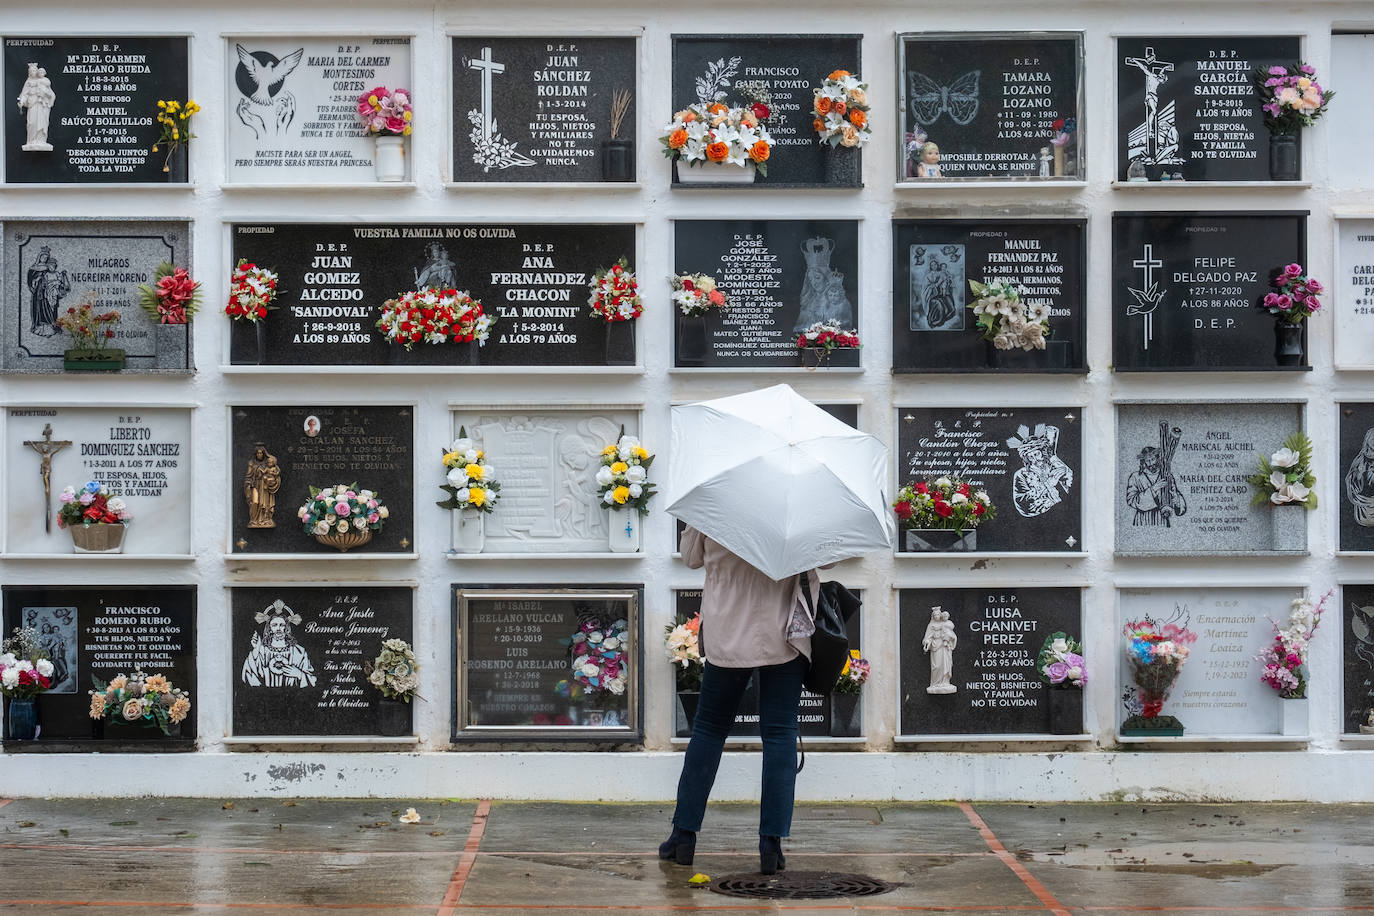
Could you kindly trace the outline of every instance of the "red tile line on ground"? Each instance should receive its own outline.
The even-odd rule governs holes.
[[[491,798],[480,800],[474,815],[468,838],[465,844],[463,853],[453,874],[445,895],[437,912],[437,916],[453,916],[454,910],[461,899],[462,891],[475,862],[491,809]]]
[[[975,811],[970,803],[960,801],[959,807],[971,823],[978,831],[989,848],[1003,863],[1007,865],[1036,897],[1056,916],[1070,916],[1069,910],[1054,897],[1003,845],[983,820]]]
[[[13,799],[0,799],[0,808],[2,808],[9,804],[13,802]]]

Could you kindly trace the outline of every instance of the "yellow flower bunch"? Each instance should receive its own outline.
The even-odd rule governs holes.
[[[648,503],[655,490],[654,485],[648,481],[648,471],[654,458],[642,445],[636,437],[624,435],[623,430],[617,442],[603,448],[596,478],[603,508],[614,509],[629,507],[643,514],[648,514]]]
[[[187,143],[196,136],[189,131],[189,119],[202,109],[192,98],[184,104],[176,100],[157,100],[159,112],[155,120],[159,126],[159,138],[152,148],[153,153],[159,152],[162,147],[166,147],[166,157],[163,168],[164,173],[170,171],[170,158],[183,143]]]
[[[500,484],[496,479],[495,471],[485,460],[485,455],[466,434],[465,428],[460,428],[460,436],[443,454],[443,466],[447,469],[446,482],[440,486],[448,496],[436,504],[447,509],[477,509],[490,512],[499,497]]]

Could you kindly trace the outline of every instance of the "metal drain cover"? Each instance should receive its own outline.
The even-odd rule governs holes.
[[[827,872],[785,871],[774,875],[748,874],[728,875],[718,879],[711,886],[712,891],[733,897],[787,899],[808,899],[842,897],[866,897],[890,892],[900,885],[864,875]]]

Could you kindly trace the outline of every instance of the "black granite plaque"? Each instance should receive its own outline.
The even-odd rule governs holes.
[[[467,363],[475,356],[481,365],[604,366],[607,323],[593,316],[587,304],[593,272],[626,257],[633,267],[636,228],[629,224],[581,225],[434,225],[259,224],[233,227],[233,261],[243,258],[279,273],[279,294],[267,319],[266,363],[277,365],[447,365]],[[410,351],[389,343],[375,327],[382,303],[407,291],[432,287],[465,290],[497,321],[486,344],[418,344]],[[255,327],[236,321],[231,342],[232,363],[257,363]]]
[[[1374,585],[1343,585],[1340,590],[1342,635],[1343,681],[1342,733],[1361,733],[1360,725],[1370,729],[1366,734],[1374,733],[1374,722],[1369,718],[1374,708]]]
[[[675,333],[675,365],[713,368],[788,367],[801,365],[796,344],[798,333],[815,322],[832,319],[863,334],[859,321],[858,221],[850,220],[681,220],[674,222],[675,269],[678,274],[701,273],[714,277],[729,301],[727,309],[699,319],[678,315]],[[707,345],[704,356],[689,350],[692,322],[704,322]],[[858,367],[859,350],[832,350],[829,365]]]
[[[899,139],[899,180],[922,181],[929,177],[964,179],[1045,178],[1082,178],[1081,129],[1073,131],[1058,157],[1054,156],[1055,142],[1069,118],[1081,125],[1082,33],[1026,33],[899,34],[899,70],[903,132]],[[918,169],[928,142],[938,146],[938,176],[920,175]]]
[[[1085,372],[1085,220],[896,220],[893,224],[894,245],[893,260],[893,372],[963,372],[984,371]],[[970,308],[975,299],[967,283],[971,280],[982,283],[1005,278],[1019,287],[1024,304],[1049,309],[1049,332],[1045,350],[996,350],[985,340]]]
[[[157,120],[159,100],[188,101],[188,38],[172,36],[160,37],[123,35],[107,37],[94,36],[12,37],[4,38],[4,143],[5,181],[11,183],[160,183],[187,181],[185,146],[168,160],[167,151],[151,152],[161,132]],[[52,150],[29,150],[29,118],[44,119],[33,109],[15,104],[29,83],[33,63],[43,71],[53,97],[46,119],[46,138]]]
[[[1113,367],[1118,371],[1181,370],[1201,371],[1264,370],[1305,367],[1278,367],[1275,355],[1275,318],[1259,307],[1264,295],[1271,290],[1270,280],[1289,263],[1306,263],[1306,212],[1137,212],[1113,214],[1112,308],[1113,320]]]
[[[507,37],[458,35],[452,38],[452,78],[453,180],[457,182],[597,182],[607,179],[602,170],[610,135],[613,95],[621,91],[629,94],[628,108],[623,113],[617,138],[633,143],[636,138],[636,38],[630,37],[553,36]],[[634,174],[633,144],[630,153],[630,178]]]
[[[231,589],[232,691],[232,726],[234,735],[312,736],[378,734],[377,703],[383,694],[367,681],[364,666],[380,655],[383,640],[400,639],[413,644],[411,587],[323,586],[236,587]]]
[[[1295,36],[1222,35],[1218,36],[1129,36],[1116,39],[1117,95],[1116,180],[1127,181],[1132,161],[1142,164],[1147,180],[1270,181],[1268,148],[1269,134],[1253,78],[1257,69],[1296,63],[1300,57],[1300,39]]]
[[[901,589],[899,595],[900,734],[906,736],[1028,734],[1048,733],[1047,687],[1036,671],[1037,658],[1046,637],[1058,631],[1081,639],[1081,591],[1076,588],[946,588],[942,589]],[[935,607],[949,619],[936,619]]]
[[[741,33],[726,35],[673,35],[672,80],[673,112],[694,104],[708,105],[719,101],[731,106],[747,106],[750,100],[744,91],[751,86],[763,88],[771,97],[770,116],[761,123],[773,138],[767,176],[756,175],[753,186],[834,186],[824,176],[824,152],[813,124],[813,93],[833,70],[844,69],[861,77],[861,35],[763,35]]]
[[[980,552],[1083,552],[1081,476],[1082,463],[1081,408],[1071,407],[952,408],[897,408],[898,486],[951,473],[988,493],[997,517],[976,527],[976,549]],[[902,530],[898,549],[908,551],[911,539]]]
[[[342,484],[372,491],[389,513],[368,543],[350,548],[349,553],[414,553],[413,424],[412,408],[404,406],[337,407],[316,405],[295,407],[244,406],[231,408],[232,553],[329,553],[337,549],[320,543],[306,531],[296,512],[310,499],[310,487],[329,488]]]
[[[18,626],[34,626],[55,666],[53,687],[39,698],[41,738],[90,739],[92,732],[89,691],[94,687],[93,677],[105,681],[138,668],[149,674],[162,674],[192,697],[192,710],[180,729],[184,738],[194,738],[198,703],[195,650],[196,592],[195,586],[7,586],[3,586],[4,632],[7,637]],[[158,728],[111,725],[106,728],[106,740],[153,740],[166,738]]]
[[[642,586],[568,587],[454,585],[455,656],[459,666],[454,681],[453,740],[489,740],[552,739],[638,741],[643,735],[641,707],[642,683],[639,610],[643,596]],[[622,632],[629,645],[619,644],[619,687],[589,683],[573,669],[575,635],[599,631],[602,645],[612,633]]]
[[[1348,402],[1339,404],[1339,454],[1337,470],[1341,476],[1339,483],[1339,550],[1353,552],[1374,552],[1374,402]]]

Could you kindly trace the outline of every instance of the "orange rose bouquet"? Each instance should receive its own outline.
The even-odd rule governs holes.
[[[743,168],[753,163],[758,173],[765,176],[773,140],[757,115],[751,108],[733,108],[720,101],[706,106],[694,104],[676,113],[660,138],[666,159],[681,161],[689,166],[710,162],[735,165]]]
[[[849,148],[862,147],[871,139],[867,93],[868,84],[845,70],[834,70],[824,81],[821,87],[814,89],[813,126],[819,136],[819,143]]]

